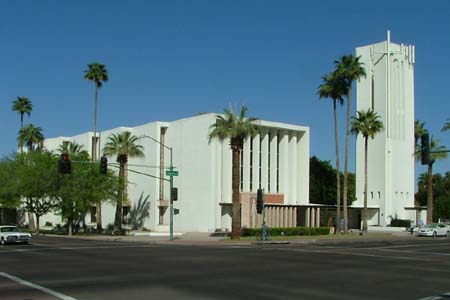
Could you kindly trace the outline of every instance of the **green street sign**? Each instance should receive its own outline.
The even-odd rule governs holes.
[[[179,172],[174,170],[173,171],[167,170],[166,172],[166,176],[178,176],[179,174]]]

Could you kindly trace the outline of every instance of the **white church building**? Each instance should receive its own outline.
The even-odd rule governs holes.
[[[174,230],[180,232],[194,231],[207,232],[231,229],[232,167],[232,153],[227,140],[209,139],[210,126],[216,122],[216,114],[209,113],[170,122],[154,122],[134,127],[122,127],[100,132],[100,150],[106,144],[109,134],[127,131],[140,138],[139,142],[144,148],[145,158],[129,158],[127,169],[151,175],[158,178],[153,178],[128,171],[128,187],[126,208],[133,207],[143,192],[144,196],[150,195],[150,216],[145,222],[144,227],[150,230],[166,232],[169,230],[169,183],[161,178],[168,179],[165,173],[169,166],[170,154],[167,148],[144,136],[152,137],[173,150],[173,165],[178,174],[174,179],[174,187],[178,187],[178,200],[174,202],[174,206],[180,213],[174,216]],[[290,227],[299,225],[318,226],[320,222],[320,208],[299,206],[309,205],[309,127],[259,120],[254,123],[259,127],[260,133],[252,138],[246,139],[241,157],[241,204],[242,226],[251,227],[261,226],[261,216],[256,214],[255,201],[257,188],[265,189],[267,207],[266,218],[269,226]],[[45,140],[44,145],[47,150],[55,150],[64,142],[76,142],[92,153],[93,132],[88,132],[76,136],[51,138]],[[106,202],[102,206],[102,224],[104,228],[114,222],[115,206]],[[43,222],[49,220],[54,224],[61,223],[60,217],[48,215],[43,218]],[[95,215],[86,217],[94,224]],[[115,162],[116,157],[108,157],[108,162]]]
[[[414,127],[414,77],[415,49],[414,45],[395,44],[390,41],[390,33],[388,33],[386,41],[362,47],[356,48],[356,56],[360,56],[360,60],[364,65],[367,76],[358,80],[356,89],[357,105],[357,111],[372,109],[379,115],[385,129],[376,135],[374,139],[369,139],[368,150],[368,191],[369,225],[389,225],[392,218],[413,220],[416,224],[421,220],[425,220],[426,210],[415,207],[414,196],[414,186],[415,182],[414,171],[415,162]],[[364,189],[364,138],[359,134],[356,143],[356,193],[357,201],[353,203],[353,207],[363,207]]]

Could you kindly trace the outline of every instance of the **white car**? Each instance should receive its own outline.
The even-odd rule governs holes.
[[[21,243],[28,244],[31,240],[31,234],[22,232],[15,226],[0,226],[0,245],[4,245],[8,243]]]
[[[440,236],[445,236],[450,237],[450,227],[444,224],[438,223],[434,223],[423,226],[419,229],[418,234],[420,236],[435,236],[433,237]]]

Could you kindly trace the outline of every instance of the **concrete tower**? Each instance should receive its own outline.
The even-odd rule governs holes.
[[[391,218],[410,219],[416,221],[417,217],[414,208],[414,111],[414,77],[415,49],[413,45],[395,44],[390,42],[390,32],[388,31],[386,41],[362,47],[356,48],[356,54],[364,65],[367,76],[357,81],[357,111],[371,108],[380,116],[385,128],[373,140],[369,139],[368,162],[368,191],[369,225],[389,225]],[[364,185],[364,140],[359,134],[356,143],[356,193],[357,201],[352,206],[363,207]]]

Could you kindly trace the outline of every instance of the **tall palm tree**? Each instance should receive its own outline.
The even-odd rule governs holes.
[[[20,116],[21,126],[21,130],[23,127],[23,120],[24,114],[26,114],[30,117],[31,113],[33,107],[31,102],[28,98],[24,97],[17,97],[12,103],[12,110],[18,112]],[[20,146],[20,150],[22,154],[23,152],[23,146]]]
[[[83,71],[85,72],[84,78],[91,81],[95,84],[94,111],[94,117],[93,132],[94,136],[91,156],[93,162],[97,160],[97,119],[98,95],[98,90],[102,87],[103,83],[109,80],[108,72],[106,69],[105,65],[101,64],[97,62],[93,62],[95,63],[88,64],[88,70]],[[97,231],[102,232],[102,221],[101,204],[99,203],[96,208],[97,215],[96,219],[97,225]]]
[[[90,81],[94,82],[95,86],[94,109],[94,126],[93,130],[94,136],[93,147],[92,160],[95,161],[97,160],[97,141],[96,137],[97,125],[97,117],[98,95],[98,90],[102,87],[103,83],[109,81],[108,72],[106,69],[105,65],[95,62],[88,65],[88,70],[83,71],[85,72],[84,78]]]
[[[103,149],[103,154],[107,156],[111,156],[118,155],[116,160],[119,164],[119,187],[117,204],[115,218],[115,230],[121,231],[122,221],[122,204],[124,200],[124,192],[126,189],[125,170],[125,166],[128,160],[128,157],[144,157],[143,146],[137,144],[138,139],[139,138],[131,134],[132,133],[128,131],[123,131],[123,132],[111,134],[108,138],[108,140]]]
[[[358,111],[356,117],[352,118],[352,125],[351,132],[357,135],[360,134],[364,137],[364,197],[363,220],[363,232],[367,232],[368,227],[367,222],[368,217],[367,210],[367,198],[368,168],[368,142],[369,136],[372,140],[376,134],[383,130],[383,124],[380,120],[379,115],[371,109],[366,110],[368,111]]]
[[[428,165],[427,176],[427,224],[433,223],[433,192],[432,188],[433,178],[433,165],[436,160],[442,160],[447,158],[448,154],[446,153],[447,149],[445,146],[439,145],[439,140],[431,136],[430,139],[430,157]],[[420,151],[415,158],[420,159]]]
[[[209,142],[214,138],[218,138],[219,140],[230,139],[230,145],[232,152],[232,226],[231,239],[240,239],[241,218],[240,211],[240,193],[239,189],[240,177],[240,156],[245,138],[256,135],[258,131],[258,129],[254,122],[259,119],[251,117],[246,118],[247,107],[242,105],[239,115],[237,115],[233,112],[232,108],[224,110],[225,114],[223,115],[217,115],[216,122],[209,128],[213,130],[209,134]]]
[[[450,118],[448,118],[444,124],[442,129],[440,130],[442,131],[446,131],[450,130]]]
[[[336,165],[336,180],[337,192],[336,196],[337,204],[337,211],[336,220],[337,232],[341,232],[342,228],[340,228],[341,212],[341,195],[340,172],[339,147],[338,142],[338,132],[337,109],[337,103],[343,106],[343,95],[347,95],[347,86],[345,82],[339,75],[335,70],[334,72],[322,77],[323,83],[319,86],[318,91],[319,98],[331,98],[333,101],[333,111],[334,127],[335,143]]]
[[[44,140],[44,136],[42,132],[42,128],[41,127],[37,127],[32,124],[29,124],[19,130],[18,139],[18,143],[20,147],[23,147],[23,145],[27,145],[28,151],[32,151],[40,149],[42,149],[42,144]]]
[[[425,122],[423,122],[419,120],[415,120],[414,127],[414,132],[415,144],[417,147],[417,143],[420,137],[424,134],[428,133],[428,131],[425,127]]]
[[[339,61],[335,61],[336,70],[343,79],[347,84],[347,107],[346,130],[345,148],[344,165],[344,174],[343,197],[344,225],[344,232],[347,233],[348,231],[348,210],[347,206],[348,183],[348,166],[349,146],[349,142],[351,126],[350,122],[351,118],[351,103],[352,85],[353,81],[361,78],[367,76],[362,62],[359,61],[360,57],[356,57],[352,55],[346,55],[341,57]]]

